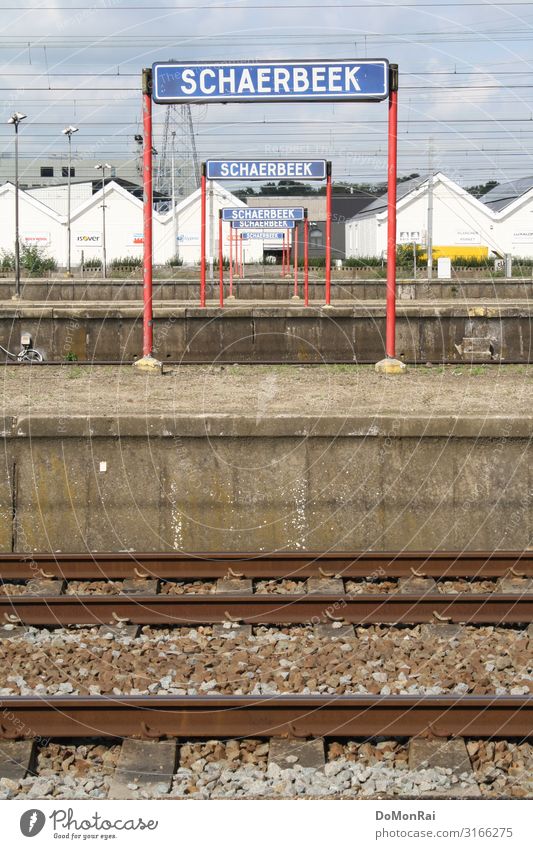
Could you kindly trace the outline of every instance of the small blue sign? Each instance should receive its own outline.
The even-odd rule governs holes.
[[[288,222],[300,221],[304,220],[305,211],[303,207],[233,207],[222,209],[222,218],[224,221],[252,223],[277,222],[283,222],[283,227]]]
[[[262,232],[243,232],[241,235],[244,240],[253,240],[253,239],[270,241],[275,240],[282,240],[285,235],[281,232],[266,233]]]
[[[325,180],[327,175],[327,164],[325,160],[207,160],[206,164],[206,179],[259,180],[275,180],[286,179],[309,180]]]
[[[232,229],[253,230],[261,229],[262,230],[273,230],[294,229],[297,223],[293,220],[288,220],[284,221],[280,220],[264,221],[255,221],[238,220],[229,222]]]
[[[153,63],[153,100],[158,103],[249,102],[282,101],[373,101],[385,99],[389,91],[389,62],[383,59],[367,60],[354,60],[285,62],[280,61],[226,62],[211,63],[199,62],[180,63],[172,62]]]

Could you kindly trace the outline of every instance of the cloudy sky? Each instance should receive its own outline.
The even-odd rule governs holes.
[[[140,131],[140,70],[158,60],[350,58],[384,57],[400,65],[400,107],[399,170],[402,175],[439,167],[463,185],[533,174],[533,75],[532,71],[533,5],[529,3],[454,2],[397,3],[290,0],[283,2],[242,0],[103,0],[97,3],[83,0],[3,0],[0,4],[2,27],[0,38],[0,86],[3,90],[0,153],[13,152],[13,129],[5,123],[14,108],[29,115],[21,131],[21,156],[35,160],[66,149],[62,128],[71,122],[80,128],[72,148],[78,153],[108,160],[135,156],[134,134]],[[199,157],[231,155],[240,157],[311,156],[332,158],[336,179],[379,182],[386,178],[386,132],[387,108],[385,104],[236,104],[192,107]],[[161,145],[165,107],[155,106],[156,146]]]

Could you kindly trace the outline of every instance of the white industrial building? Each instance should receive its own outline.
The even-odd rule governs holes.
[[[455,257],[466,256],[488,257],[509,254],[517,258],[533,258],[533,179],[526,178],[522,181],[498,186],[482,198],[477,199],[441,172],[432,176],[433,218],[433,233],[432,242],[434,255]],[[385,257],[387,248],[387,194],[374,201],[346,223],[346,257]],[[398,184],[397,224],[397,244],[418,243],[423,249],[427,244],[428,218],[428,195],[429,181],[427,177],[409,180]]]
[[[495,227],[494,213],[484,204],[439,171],[432,179],[433,203],[433,246],[436,255],[447,253],[452,256],[464,254],[486,256],[491,252],[500,253],[501,249],[498,233]],[[346,253],[347,257],[379,257],[387,255],[387,194],[371,203],[362,211],[347,222]],[[397,240],[399,244],[416,243],[422,246],[426,245],[428,222],[428,178],[415,178],[398,184],[397,221]]]
[[[83,251],[84,260],[102,256],[103,244],[103,215],[102,202],[105,197],[105,234],[107,263],[129,256],[143,256],[143,205],[141,200],[117,182],[112,180],[93,194],[93,182],[73,184],[71,188],[71,246],[73,267],[80,265]],[[21,245],[38,245],[62,267],[67,265],[68,239],[66,206],[67,186],[32,188],[27,191],[19,190],[19,228]],[[197,264],[200,259],[200,189],[176,205],[175,213],[153,214],[153,242],[154,264],[162,266],[178,254],[186,264]],[[245,203],[213,181],[209,186],[207,198],[207,230],[206,235],[207,257],[218,258],[218,227],[219,209],[223,207],[246,207]],[[13,252],[15,237],[15,188],[10,182],[0,186],[0,252]],[[245,261],[253,262],[263,258],[263,240],[251,239],[246,241],[243,251]],[[229,225],[223,224],[224,255],[229,257]]]

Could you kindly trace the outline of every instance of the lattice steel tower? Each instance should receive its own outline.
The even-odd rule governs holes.
[[[190,194],[200,186],[200,170],[197,153],[191,109],[190,104],[167,105],[162,139],[157,160],[155,189],[172,200],[172,164],[174,161],[174,174],[176,203]]]

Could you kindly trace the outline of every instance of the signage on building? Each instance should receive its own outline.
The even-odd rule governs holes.
[[[180,232],[176,237],[176,241],[180,244],[199,244],[200,240],[198,233],[194,233]]]
[[[472,231],[463,230],[461,231],[457,231],[456,236],[456,244],[461,245],[480,245],[480,236],[478,232]]]
[[[183,63],[169,62],[153,63],[153,99],[160,103],[200,102],[333,101],[349,101],[382,100],[388,96],[389,84],[389,73],[388,62],[383,59],[371,60],[299,61],[266,60],[247,62],[195,62]]]
[[[327,164],[325,160],[208,160],[206,164],[206,178],[211,179],[273,180],[288,179],[313,180],[324,180],[327,175]]]
[[[523,230],[519,231],[513,232],[512,239],[513,244],[524,244],[533,243],[533,231]]]
[[[286,221],[303,221],[304,217],[304,206],[233,206],[222,210],[222,220],[231,222],[240,221],[264,224],[273,221],[282,221],[284,227]]]
[[[128,245],[133,246],[142,246],[144,243],[144,238],[143,233],[134,233],[130,238],[130,242],[129,240]]]
[[[50,233],[42,231],[27,231],[21,233],[20,240],[22,245],[29,246],[35,246],[48,247],[51,243]]]
[[[419,230],[415,231],[400,231],[398,237],[398,244],[422,244],[424,240],[424,234]]]
[[[73,245],[81,248],[94,247],[102,246],[102,233],[99,231],[81,231],[73,234]]]

